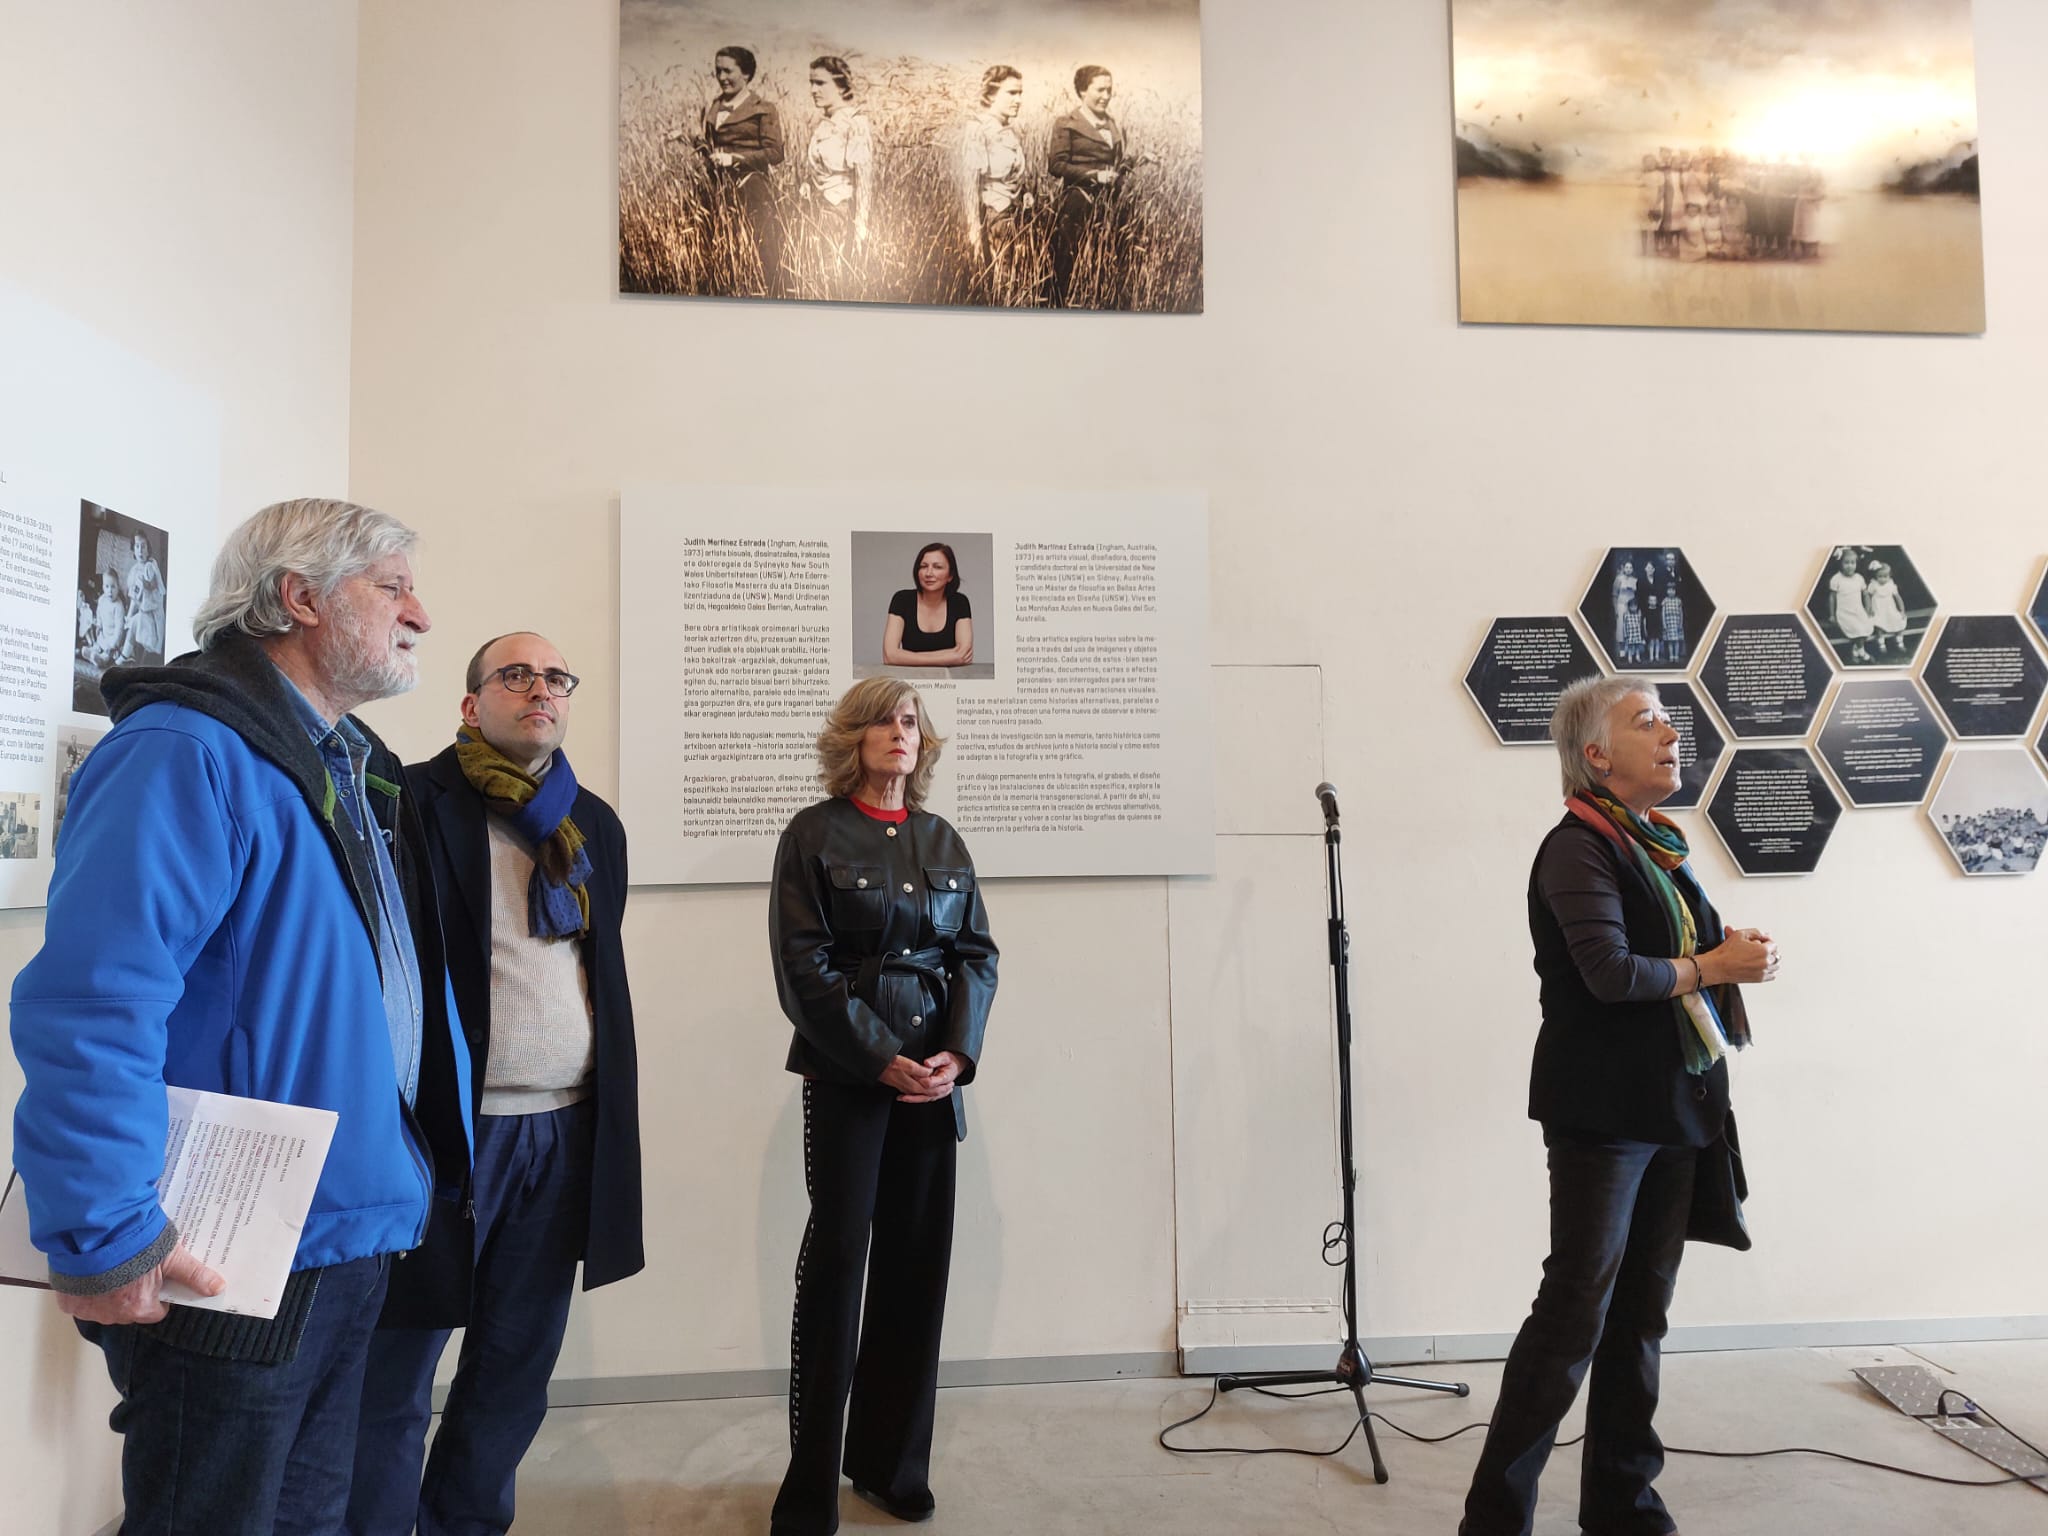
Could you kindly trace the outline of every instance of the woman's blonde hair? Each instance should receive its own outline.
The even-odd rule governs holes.
[[[817,739],[820,784],[830,797],[850,797],[864,782],[859,748],[867,728],[890,718],[906,698],[914,703],[918,718],[920,741],[917,764],[905,783],[905,806],[914,812],[923,808],[944,742],[934,732],[921,698],[912,684],[895,678],[881,677],[857,682],[840,698]]]

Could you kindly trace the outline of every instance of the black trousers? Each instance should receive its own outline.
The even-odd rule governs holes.
[[[952,1237],[957,1146],[952,1103],[903,1104],[888,1089],[806,1081],[804,1085],[805,1169],[812,1209],[797,1263],[790,1396],[791,1463],[772,1510],[771,1530],[791,1536],[828,1536],[837,1529],[840,1472],[864,1487],[913,1504],[928,1492],[941,1333]]]
[[[1467,1498],[1460,1536],[1528,1536],[1533,1524],[1539,1479],[1564,1416],[1591,1368],[1583,1460],[1578,1524],[1590,1536],[1662,1536],[1676,1528],[1653,1484],[1664,1463],[1663,1446],[1651,1424],[1659,1397],[1661,1346],[1682,1255],[1697,1156],[1696,1149],[1576,1135],[1546,1127],[1551,1190],[1551,1249],[1535,1303],[1507,1358],[1499,1398]]]

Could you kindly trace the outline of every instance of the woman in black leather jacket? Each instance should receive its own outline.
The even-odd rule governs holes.
[[[780,1002],[795,1029],[786,1067],[803,1077],[805,1176],[812,1209],[797,1264],[791,1351],[791,1463],[774,1505],[770,1530],[783,1536],[827,1536],[838,1528],[838,1482],[842,1467],[860,1497],[902,1520],[925,1520],[936,1507],[928,1484],[940,1341],[952,1235],[956,1148],[966,1126],[961,1090],[974,1076],[996,983],[997,953],[970,855],[951,825],[921,809],[940,751],[914,688],[894,678],[859,682],[842,698],[819,737],[820,779],[830,798],[797,813],[779,843],[771,894],[770,940]]]

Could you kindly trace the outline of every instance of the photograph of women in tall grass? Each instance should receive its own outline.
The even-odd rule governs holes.
[[[619,285],[628,294],[1199,314],[1204,304],[1199,0],[1021,0],[1004,10],[971,0],[851,0],[620,0]]]
[[[1971,0],[1451,0],[1461,319],[1470,322],[1958,333],[1984,330],[1984,290]]]

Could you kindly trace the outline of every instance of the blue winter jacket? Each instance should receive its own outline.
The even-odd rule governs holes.
[[[27,1082],[15,1114],[14,1156],[28,1202],[32,1236],[60,1289],[101,1293],[157,1265],[176,1239],[156,1198],[168,1131],[165,1083],[333,1110],[340,1116],[293,1266],[303,1270],[418,1246],[435,1205],[462,1212],[469,1182],[470,1057],[449,992],[422,830],[403,794],[397,760],[372,737],[370,810],[390,842],[409,906],[427,1005],[417,1108],[408,1110],[398,1090],[382,992],[366,850],[352,837],[318,752],[290,710],[285,681],[255,643],[237,635],[161,668],[115,669],[102,685],[117,722],[78,771],[56,852],[44,946],[13,984],[11,1036]]]

